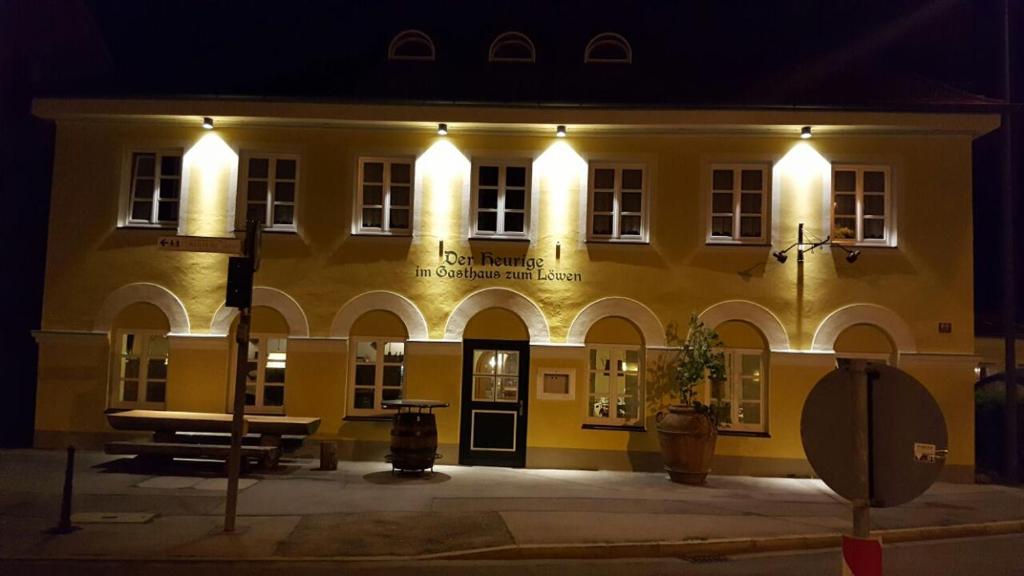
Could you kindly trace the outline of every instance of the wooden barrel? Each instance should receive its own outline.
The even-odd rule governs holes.
[[[391,461],[394,468],[399,470],[422,471],[433,467],[437,448],[437,434],[435,416],[430,413],[396,413],[391,433]]]

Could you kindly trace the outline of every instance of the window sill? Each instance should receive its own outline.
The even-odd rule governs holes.
[[[761,248],[770,248],[772,245],[763,241],[749,242],[725,240],[707,240],[705,245],[709,247],[738,247]]]
[[[584,423],[580,429],[589,430],[621,431],[636,432],[646,432],[646,428],[642,425],[618,425],[602,424]]]
[[[350,236],[365,238],[401,238],[408,239],[413,236],[411,232],[380,232],[360,231],[358,232],[353,232]]]
[[[392,422],[394,418],[390,415],[348,415],[343,418],[343,421],[366,422]]]
[[[273,234],[286,234],[297,235],[297,229],[293,227],[292,228],[270,227],[266,227],[262,229],[262,233]]]
[[[650,241],[641,239],[620,239],[588,238],[586,241],[587,244],[606,245],[650,245]]]
[[[532,239],[528,236],[485,236],[475,235],[468,238],[469,242],[484,242],[491,241],[498,242],[521,243],[530,244]]]
[[[722,436],[744,437],[763,438],[771,438],[770,434],[766,432],[761,432],[725,429],[718,429],[718,434]]]
[[[894,250],[900,247],[897,245],[878,243],[866,242],[858,242],[850,240],[833,240],[833,244],[849,248],[854,248],[861,249],[866,248],[871,249]]]
[[[177,236],[178,225],[177,223],[164,225],[150,225],[138,223],[134,223],[130,224],[125,224],[117,226],[119,230],[146,231],[174,232]]]

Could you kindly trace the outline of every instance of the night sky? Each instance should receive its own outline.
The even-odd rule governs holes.
[[[30,443],[35,381],[35,345],[28,331],[38,328],[42,296],[53,126],[30,115],[31,98],[39,96],[204,96],[399,102],[413,101],[513,103],[519,105],[584,104],[710,107],[729,106],[817,106],[879,109],[963,109],[997,111],[1002,92],[1002,1],[992,0],[881,1],[687,2],[504,1],[468,2],[214,1],[0,0],[0,188],[5,208],[6,283],[12,320],[4,323],[4,345],[16,362],[0,385],[6,391],[0,444],[8,447]],[[1003,139],[997,131],[975,144],[975,297],[979,331],[998,330],[1001,262],[999,200]],[[611,30],[627,36],[634,50],[634,65],[597,74],[582,65],[582,50],[590,36]],[[487,47],[498,33],[510,30],[526,33],[537,46],[537,64],[499,73],[486,62]],[[386,62],[385,49],[393,34],[409,27],[426,31],[436,42],[439,60],[426,68]],[[1024,58],[1016,57],[1013,98],[1019,102],[1024,91]],[[1018,263],[1018,322],[1024,321],[1024,264]],[[1016,158],[1024,156],[1024,119],[1015,124]],[[1019,12],[1012,17],[1013,34],[1020,34],[1021,2],[1011,2]],[[1017,222],[1024,222],[1024,202],[1018,200]],[[1024,226],[1017,225],[1018,246],[1024,246]]]

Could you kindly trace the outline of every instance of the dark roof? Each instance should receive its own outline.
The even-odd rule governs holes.
[[[789,106],[885,108],[988,107],[1000,102],[968,91],[978,54],[964,47],[972,41],[970,27],[956,28],[957,20],[976,16],[964,2],[895,1],[880,9],[816,5],[807,1],[679,3],[675,2],[520,1],[456,2],[398,1],[363,2],[166,0],[159,2],[125,2],[118,0],[82,0],[89,17],[77,24],[93,28],[108,58],[92,73],[67,82],[59,73],[40,83],[40,95],[142,97],[209,96],[396,102],[463,102],[532,105],[605,105],[682,107]],[[392,36],[405,29],[420,29],[433,39],[438,53],[435,62],[390,62],[385,55]],[[620,32],[633,46],[633,64],[584,64],[583,51],[589,39],[600,32]],[[536,63],[489,63],[488,46],[497,35],[513,29],[529,36],[538,50]]]

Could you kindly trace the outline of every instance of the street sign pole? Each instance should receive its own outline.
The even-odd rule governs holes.
[[[858,538],[869,538],[870,528],[871,469],[870,462],[870,416],[868,375],[866,371],[866,362],[862,360],[852,361],[851,374],[853,380],[851,405],[853,410],[853,454],[855,461],[856,484],[861,494],[852,500],[853,535]]]
[[[231,444],[228,462],[228,480],[225,510],[224,532],[229,533],[235,531],[239,480],[241,465],[241,443],[244,430],[244,415],[246,386],[248,369],[247,360],[251,321],[252,277],[259,264],[260,222],[253,220],[247,222],[243,254],[246,261],[243,274],[248,276],[242,280],[246,294],[241,295],[241,304],[239,308],[239,318],[236,334],[236,369],[231,432]],[[233,290],[238,290],[229,283],[228,290],[230,304]]]

